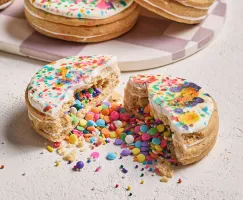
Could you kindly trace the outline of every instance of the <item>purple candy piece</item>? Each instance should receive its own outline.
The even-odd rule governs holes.
[[[145,157],[146,155],[147,157],[148,153],[147,151],[141,151],[141,155],[142,153]]]
[[[114,143],[115,145],[119,145],[123,144],[123,141],[120,139],[116,139]]]
[[[144,147],[148,147],[149,146],[149,142],[145,141],[143,142],[142,142],[141,146]]]
[[[121,154],[122,156],[126,156],[130,155],[131,151],[129,149],[126,149],[122,150]]]
[[[148,151],[149,149],[149,147],[147,147],[143,146],[142,148],[141,146],[141,151]]]

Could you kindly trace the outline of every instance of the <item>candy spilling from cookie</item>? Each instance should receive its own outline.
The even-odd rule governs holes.
[[[218,113],[216,104],[212,97],[196,84],[181,78],[164,75],[135,75],[130,77],[124,90],[124,107],[119,101],[117,93],[111,98],[112,102],[104,102],[103,100],[110,95],[119,81],[119,69],[115,56],[82,56],[80,57],[71,57],[57,61],[45,66],[35,74],[26,90],[26,101],[31,122],[35,131],[52,142],[54,147],[58,147],[57,151],[66,160],[72,162],[76,161],[77,148],[84,152],[84,142],[91,142],[91,149],[110,142],[110,139],[114,139],[114,144],[122,147],[120,154],[121,157],[132,155],[135,161],[142,163],[157,163],[156,171],[166,177],[172,177],[171,165],[187,165],[198,161],[207,155],[215,144],[218,132]],[[67,153],[61,144],[63,139],[69,142],[68,147],[74,148],[71,152]],[[116,159],[116,155],[110,153],[107,159],[112,160]],[[47,151],[53,151],[49,146]]]

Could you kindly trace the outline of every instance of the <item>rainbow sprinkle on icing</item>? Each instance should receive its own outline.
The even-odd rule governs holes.
[[[172,129],[179,133],[192,133],[197,132],[201,130],[207,126],[214,108],[213,100],[208,93],[207,93],[199,86],[194,83],[188,81],[184,79],[170,76],[137,75],[130,77],[130,80],[136,84],[146,84],[148,89],[148,93],[150,104],[153,108],[159,112],[161,112],[168,117]]]
[[[110,17],[119,13],[130,6],[133,2],[133,0],[29,0],[31,4],[37,8],[38,8],[52,14],[58,15],[70,18],[75,18],[82,19],[80,18],[95,19],[102,19]]]
[[[73,56],[48,64],[38,71],[32,79],[28,87],[28,97],[30,102],[32,106],[41,112],[51,116],[55,116],[59,111],[63,104],[68,101],[73,97],[75,90],[90,83],[91,79],[95,77],[101,76],[100,71],[107,67],[111,67],[115,64],[117,64],[116,58],[112,56]]]

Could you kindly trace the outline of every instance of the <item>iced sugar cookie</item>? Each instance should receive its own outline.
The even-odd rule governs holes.
[[[211,6],[214,1],[215,0],[135,0],[137,3],[151,11],[156,13],[164,17],[178,22],[190,24],[196,24],[201,22],[206,16],[208,12],[209,7]]]
[[[51,0],[47,1],[39,0],[25,0],[25,12],[27,19],[31,26],[39,32],[47,36],[75,42],[98,42],[108,40],[119,36],[130,30],[136,23],[139,12],[139,6],[132,0],[109,0],[105,1],[101,0],[89,0],[85,1],[75,0]]]
[[[173,144],[175,153],[178,161],[185,165],[195,162],[201,159],[206,155],[207,155],[214,145],[217,137],[219,124],[217,106],[213,98],[198,85],[185,79],[163,75],[136,75],[130,77],[125,90],[124,104],[127,109],[137,115],[139,115],[138,108],[144,108],[145,114],[147,109],[155,118],[163,121],[165,125],[168,125],[173,133]]]
[[[79,122],[90,109],[110,94],[119,82],[120,71],[118,65],[116,57],[112,56],[72,56],[49,64],[45,66],[36,73],[31,80],[26,90],[25,97],[31,122],[33,127],[36,131],[38,133],[49,140],[55,142],[62,141],[69,132],[81,122]]]

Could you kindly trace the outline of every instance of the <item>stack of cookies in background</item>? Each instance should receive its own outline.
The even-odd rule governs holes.
[[[25,12],[28,22],[34,29],[43,34],[52,37],[70,41],[87,43],[94,42],[99,42],[109,40],[117,37],[131,30],[138,18],[139,14],[139,5],[155,13],[168,19],[182,23],[191,24],[196,24],[201,22],[207,15],[209,7],[213,4],[214,0],[133,0],[54,0],[25,0]]]
[[[98,42],[108,40],[119,36],[129,31],[136,23],[139,13],[139,6],[132,0],[109,0],[107,1],[87,0],[25,0],[25,14],[30,25],[39,32],[50,37],[52,37],[70,41],[81,42]]]
[[[172,20],[183,23],[192,24],[196,24],[201,22],[207,15],[209,7],[213,4],[214,0],[134,0],[143,7],[155,13],[171,20]]]
[[[4,9],[9,6],[12,2],[12,0],[0,0],[0,10]]]

